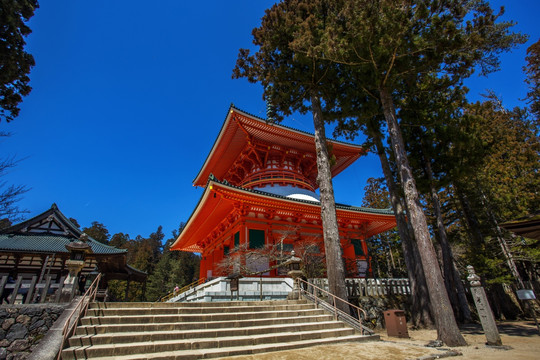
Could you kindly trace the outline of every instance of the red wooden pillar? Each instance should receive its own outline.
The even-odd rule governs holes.
[[[240,246],[244,245],[245,244],[247,248],[248,247],[248,243],[247,228],[245,221],[242,221],[240,229]]]
[[[201,255],[200,268],[199,278],[206,278],[207,275],[206,270],[207,270],[206,261],[207,254],[204,251]]]
[[[211,276],[214,277],[216,276],[216,261],[215,263],[216,253],[217,249],[214,248],[210,253],[209,260],[208,270],[206,271],[210,270],[211,272]]]
[[[213,259],[214,263],[213,264],[213,270],[214,276],[222,276],[221,271],[218,270],[219,266],[219,264],[223,261],[224,255],[223,245],[222,243],[219,245],[215,247],[213,254],[214,254]]]

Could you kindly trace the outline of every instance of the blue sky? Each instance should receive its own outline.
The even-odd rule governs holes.
[[[230,78],[240,47],[251,47],[251,30],[258,25],[264,12],[275,1],[267,0],[206,1],[202,2],[167,0],[160,1],[56,0],[42,1],[30,23],[33,32],[27,40],[28,46],[36,61],[31,77],[32,92],[22,103],[20,116],[10,123],[0,122],[0,131],[12,132],[13,136],[0,142],[0,153],[24,160],[3,179],[11,183],[27,185],[31,189],[19,204],[33,216],[47,209],[55,201],[65,215],[76,218],[83,227],[96,220],[105,224],[111,233],[122,232],[145,237],[162,225],[167,236],[182,221],[187,221],[203,191],[191,185],[216,137],[230,104],[258,116],[265,117],[265,106],[260,85]],[[511,53],[502,56],[502,70],[485,78],[474,77],[466,83],[471,88],[470,99],[479,100],[479,94],[490,88],[500,95],[507,107],[519,106],[526,93],[523,70],[526,48],[539,38],[537,16],[540,12],[540,0],[492,1],[495,6],[506,5],[505,19],[518,21],[515,29],[531,35],[529,42]],[[334,179],[337,202],[361,205],[366,178],[382,176],[376,156],[370,155],[361,159]],[[313,128],[310,118],[294,116],[284,121],[285,125],[311,132]]]

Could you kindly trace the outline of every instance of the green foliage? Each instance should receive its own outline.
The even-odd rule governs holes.
[[[130,240],[129,234],[119,233],[115,233],[111,238],[108,245],[113,246],[119,248],[124,248],[125,246]]]
[[[407,272],[404,267],[404,263],[401,242],[397,229],[393,229],[376,235],[367,240],[368,252],[371,258],[371,264],[374,273],[374,277],[386,278],[407,277]],[[386,188],[385,181],[381,178],[369,178],[364,189],[364,197],[362,206],[373,208],[391,208],[390,196]]]
[[[93,221],[90,227],[86,227],[82,229],[82,231],[92,238],[104,244],[108,244],[110,235],[108,230],[103,223],[97,222],[98,221]]]
[[[145,284],[143,284],[136,282],[130,282],[127,297],[125,293],[127,286],[127,282],[120,280],[112,280],[108,282],[109,292],[109,297],[108,301],[116,301],[121,302],[126,301],[130,302],[139,301],[145,301],[144,292],[144,288]]]
[[[301,29],[311,26],[319,26],[320,22],[314,22],[312,17],[320,17],[321,11],[324,6],[320,1],[284,1],[274,5],[267,10],[260,27],[253,29],[253,43],[260,48],[253,56],[248,49],[240,49],[236,66],[233,71],[233,78],[246,77],[251,83],[260,82],[264,88],[263,98],[272,104],[272,116],[275,121],[281,121],[283,117],[291,114],[296,111],[306,113],[311,110],[311,101],[313,96],[321,96],[324,100],[324,105],[330,110],[333,104],[332,99],[339,85],[340,76],[335,65],[328,61],[315,59],[311,54],[295,50],[295,44],[302,40],[297,37]],[[318,36],[312,32],[311,36]]]
[[[200,257],[192,253],[175,251],[170,251],[167,249],[157,264],[153,273],[148,277],[147,298],[150,301],[155,301],[167,294],[173,291],[176,286],[180,288],[192,283],[199,278],[199,267]]]
[[[199,278],[199,271],[200,257],[192,253],[177,251],[170,251],[170,247],[174,242],[183,228],[185,224],[181,223],[179,231],[173,231],[172,236],[166,243],[162,254],[153,271],[148,277],[147,298],[150,301],[155,301],[173,291],[176,286],[180,288],[192,283]]]
[[[495,212],[500,220],[510,220],[536,211],[540,205],[540,195],[537,191],[540,187],[540,178],[538,174],[540,170],[540,140],[537,135],[535,125],[524,116],[524,112],[517,108],[512,111],[497,107],[493,101],[469,105],[468,112],[476,117],[479,129],[477,134],[483,145],[482,160],[468,179],[475,180],[487,197]]]
[[[492,96],[489,101],[467,105],[464,116],[468,119],[467,131],[470,135],[469,140],[462,145],[461,155],[471,157],[469,170],[463,169],[457,171],[450,169],[452,162],[446,165],[452,185],[446,189],[444,210],[448,233],[456,248],[457,260],[461,267],[471,264],[488,283],[496,283],[513,281],[509,268],[509,256],[501,248],[501,244],[505,242],[519,269],[536,268],[539,260],[534,247],[521,245],[511,234],[500,230],[498,223],[515,219],[535,212],[540,204],[540,195],[537,190],[540,186],[538,174],[540,170],[540,142],[533,122],[525,116],[525,112],[518,108],[510,111],[502,107],[501,102]]]
[[[540,40],[530,46],[527,50],[527,58],[526,56],[527,65],[524,69],[527,75],[526,83],[529,85],[529,91],[527,95],[527,100],[530,105],[530,109],[532,113],[536,116],[537,124],[540,124]]]
[[[8,122],[12,120],[18,115],[20,110],[18,106],[21,101],[23,96],[27,96],[31,90],[29,83],[30,79],[28,75],[31,69],[35,64],[34,59],[31,54],[25,51],[25,39],[32,31],[26,24],[34,14],[35,9],[39,7],[37,0],[2,0],[0,7],[0,80],[0,121],[4,120]]]
[[[184,225],[182,222],[180,229],[172,232],[172,237],[163,245],[164,234],[161,226],[146,238],[139,235],[135,239],[131,239],[128,233],[115,233],[110,240],[109,245],[120,248],[127,249],[127,264],[148,274],[147,283],[130,282],[127,301],[155,301],[171,292],[177,284],[180,288],[198,279],[200,257],[195,254],[169,250]],[[127,281],[121,280],[112,280],[108,282],[110,301],[125,301],[126,295]]]

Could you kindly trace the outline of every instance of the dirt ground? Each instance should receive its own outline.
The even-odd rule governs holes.
[[[322,346],[257,355],[229,357],[228,359],[241,360],[305,360],[312,359],[323,360],[327,359],[338,360],[352,359],[373,360],[435,359],[452,350],[462,353],[454,359],[488,360],[507,360],[540,359],[540,337],[534,321],[512,322],[497,323],[502,342],[504,347],[511,347],[508,349],[494,348],[485,345],[486,339],[480,325],[466,325],[460,329],[469,346],[450,348],[444,346],[440,348],[432,348],[424,346],[429,342],[436,339],[436,330],[409,330],[409,339],[388,337],[385,331],[377,332],[381,337],[381,341],[361,343],[350,343]]]

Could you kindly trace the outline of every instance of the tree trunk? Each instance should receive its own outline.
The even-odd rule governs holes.
[[[504,255],[507,261],[508,266],[512,274],[518,283],[521,289],[525,289],[524,283],[513,258],[513,255],[507,244],[505,239],[501,228],[492,210],[487,198],[481,188],[480,190],[481,194],[482,204],[488,215],[488,216],[496,231],[497,235],[496,237],[498,241]]]
[[[412,319],[410,319],[413,325],[429,327],[433,326],[433,321],[425,277],[416,246],[411,238],[403,205],[398,195],[398,191],[382,141],[379,128],[370,130],[370,134],[374,141],[381,164],[390,196],[393,209],[396,216],[398,231],[401,241],[404,258],[408,273],[409,281],[411,289],[411,305]]]
[[[335,202],[327,143],[319,96],[313,95],[311,98],[317,160],[317,170],[318,168],[317,182],[319,186],[321,210],[321,216],[323,228],[323,234],[326,256],[327,272],[329,287],[329,291],[334,295],[348,302],[348,299],[345,282],[345,270],[340,241]],[[339,301],[336,306],[347,313],[349,312],[349,306]]]
[[[461,279],[459,270],[455,261],[453,261],[453,269],[456,289],[458,297],[460,307],[463,318],[463,322],[468,323],[472,323],[471,313],[468,301],[466,294],[465,288]]]
[[[443,220],[440,202],[438,194],[434,184],[434,179],[431,167],[431,160],[423,150],[424,154],[425,169],[428,179],[433,208],[435,214],[441,249],[443,269],[445,285],[451,301],[456,317],[463,322],[471,322],[471,316],[468,304],[460,278],[455,276],[459,273],[455,267],[452,250],[449,242]]]
[[[459,200],[459,205],[460,205],[467,229],[473,242],[473,247],[477,249],[483,249],[484,245],[484,239],[478,219],[476,217],[468,199],[461,189],[461,185],[454,184],[452,185]]]
[[[386,121],[404,192],[409,217],[414,233],[422,263],[426,276],[426,281],[437,330],[438,338],[449,346],[463,346],[467,343],[459,331],[446,290],[433,245],[430,238],[427,222],[420,203],[415,181],[407,157],[400,129],[396,119],[393,101],[386,88],[380,87],[379,92],[384,114]]]

